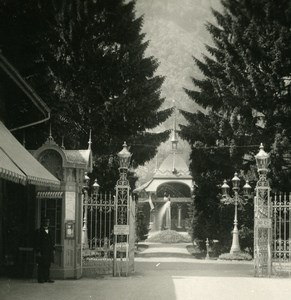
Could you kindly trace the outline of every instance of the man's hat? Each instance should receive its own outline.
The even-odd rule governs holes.
[[[44,223],[45,222],[49,222],[51,220],[47,217],[44,217],[40,220]]]

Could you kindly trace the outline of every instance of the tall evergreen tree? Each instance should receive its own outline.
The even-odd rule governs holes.
[[[6,1],[4,0],[0,2],[0,52],[10,63],[19,71],[26,81],[32,83],[35,79],[43,70],[40,63],[37,70],[35,62],[39,57],[40,39],[38,37],[46,31],[43,23],[41,22],[37,7],[34,2],[29,0],[24,2],[14,1]],[[15,84],[1,68],[0,73],[1,104],[4,108],[7,101],[9,104],[9,109],[6,108],[2,118],[6,123],[9,128],[17,127],[34,121],[38,121],[42,115],[34,115],[35,106],[23,96],[23,92],[16,88]],[[42,90],[40,83],[39,90]],[[22,115],[18,114],[23,111]]]
[[[160,89],[164,78],[154,75],[159,62],[152,57],[145,57],[145,50],[148,44],[145,40],[145,35],[141,33],[142,18],[135,18],[135,3],[121,0],[104,0],[64,1],[40,1],[33,6],[37,12],[39,23],[46,29],[38,34],[37,40],[39,44],[37,51],[38,59],[31,62],[37,72],[40,65],[45,72],[39,76],[35,82],[36,89],[52,109],[52,123],[54,135],[59,141],[61,135],[65,135],[65,140],[67,147],[86,147],[88,139],[89,130],[92,129],[92,147],[94,151],[96,168],[100,183],[104,186],[111,186],[115,183],[116,175],[110,176],[111,180],[105,180],[112,171],[110,167],[116,161],[111,157],[120,151],[124,140],[131,146],[130,150],[133,154],[133,162],[135,166],[142,164],[154,156],[157,146],[168,137],[168,132],[154,133],[149,131],[163,122],[172,113],[170,109],[161,111],[160,108],[164,100],[160,96]],[[35,11],[30,9],[29,14],[32,19]],[[38,89],[38,82],[41,78],[42,89]],[[23,11],[23,18],[27,18],[27,11]],[[145,148],[148,143],[153,147]],[[31,35],[27,30],[26,35]]]
[[[207,184],[209,189],[198,189],[196,200],[207,201],[201,209],[196,202],[196,220],[202,213],[207,215],[209,205],[213,204],[216,208],[220,207],[220,200],[213,195],[224,176],[230,178],[236,170],[243,176],[254,180],[254,155],[258,150],[259,143],[263,142],[272,155],[271,175],[272,185],[280,190],[290,190],[290,162],[286,158],[290,152],[291,130],[289,123],[291,116],[290,86],[291,70],[291,8],[290,1],[266,0],[223,0],[223,12],[212,10],[218,25],[207,24],[207,28],[213,39],[214,46],[206,45],[207,53],[202,61],[194,58],[196,64],[203,74],[203,79],[192,78],[195,90],[185,90],[189,97],[206,109],[207,115],[200,112],[193,114],[182,112],[189,122],[189,126],[182,126],[181,135],[189,141],[192,146],[192,171],[202,187]],[[213,210],[218,224],[222,224],[218,210]],[[210,231],[215,232],[218,227],[213,222]],[[244,225],[245,220],[241,215],[240,224]],[[213,182],[209,185],[209,176]],[[206,217],[205,222],[212,222]]]

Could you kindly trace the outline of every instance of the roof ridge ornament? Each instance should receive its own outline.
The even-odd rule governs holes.
[[[171,139],[172,147],[172,151],[173,153],[177,151],[177,145],[178,143],[176,131],[177,130],[176,127],[176,109],[175,100],[173,100],[173,107],[174,115],[173,122],[172,135]]]
[[[177,149],[177,144],[178,142],[176,134],[176,109],[175,100],[173,100],[173,106],[174,116],[173,121],[172,136],[171,140],[172,144],[172,150]]]
[[[178,142],[176,134],[176,109],[175,100],[173,100],[174,120],[173,118],[173,121],[172,136],[171,140],[172,146],[173,159],[172,166],[172,172],[173,174],[177,174],[177,171],[175,165],[175,155],[177,152],[177,146]]]
[[[57,145],[57,144],[54,140],[53,136],[52,135],[51,122],[49,125],[49,136],[44,144],[53,145]]]
[[[90,127],[89,135],[88,148],[88,150],[91,150],[92,141],[91,137],[92,133],[92,129]]]
[[[62,142],[61,147],[64,151],[65,150],[64,141],[64,136],[62,136]]]

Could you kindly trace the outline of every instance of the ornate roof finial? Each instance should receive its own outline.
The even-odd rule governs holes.
[[[173,108],[174,112],[173,125],[171,141],[172,143],[172,151],[176,151],[177,150],[177,146],[178,142],[176,134],[176,109],[175,100],[173,100]]]
[[[91,146],[92,142],[91,137],[92,130],[90,128],[89,135],[88,148],[88,150],[91,150]]]
[[[51,124],[50,122],[49,129],[49,138],[52,138],[52,133]]]
[[[64,136],[62,136],[62,142],[61,147],[64,151],[65,150],[64,141]]]
[[[52,136],[51,122],[49,125],[49,136],[46,141],[45,144],[52,144],[56,145],[56,144]]]

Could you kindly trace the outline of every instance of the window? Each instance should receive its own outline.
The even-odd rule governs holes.
[[[62,199],[52,198],[53,199],[49,198],[50,199],[41,199],[41,217],[46,217],[50,219],[50,226],[49,226],[52,237],[56,245],[61,244],[61,230],[62,210]]]

